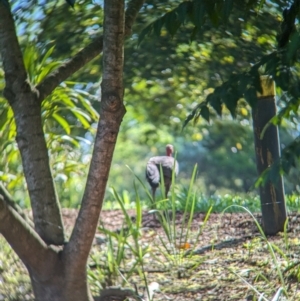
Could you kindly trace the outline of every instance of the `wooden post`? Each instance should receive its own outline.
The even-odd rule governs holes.
[[[264,170],[280,157],[279,137],[278,132],[278,127],[270,124],[261,138],[261,135],[263,130],[272,117],[276,116],[275,93],[275,86],[274,82],[270,77],[262,76],[261,79],[262,93],[258,93],[258,97],[257,104],[252,111],[254,135],[256,160],[258,175],[260,176]],[[263,186],[260,186],[260,192],[262,216],[262,223],[264,231],[266,235],[274,235],[279,232],[284,230],[284,226],[286,219],[286,212],[283,179],[280,175],[278,182],[276,184],[269,181]]]

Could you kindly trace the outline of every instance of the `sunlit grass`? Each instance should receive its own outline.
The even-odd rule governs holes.
[[[232,205],[242,206],[253,213],[260,213],[261,211],[260,199],[259,195],[249,195],[241,196],[233,194],[215,195],[208,196],[200,192],[196,188],[194,193],[195,197],[194,212],[208,212],[212,207],[212,213],[220,213],[227,208],[231,207],[226,211],[232,213],[244,212],[240,207],[236,207]],[[192,207],[187,206],[188,194],[188,188],[177,185],[174,189],[175,198],[171,201],[167,201],[159,193],[157,197],[161,199],[157,203],[158,208],[166,210],[167,209],[171,210],[173,207],[177,211],[190,211]],[[288,212],[300,212],[300,194],[285,195],[286,205]],[[128,191],[125,190],[117,193],[122,195],[126,209],[135,209],[135,204],[134,199]],[[103,206],[103,210],[112,210],[121,209],[119,204],[111,195],[105,202]],[[141,199],[141,205],[144,210],[149,209],[150,203],[149,199]]]
[[[110,200],[104,204],[104,209],[118,209],[122,211],[124,222],[119,231],[111,231],[102,226],[98,229],[101,234],[105,236],[103,241],[93,246],[89,260],[88,269],[88,280],[95,296],[104,288],[112,285],[116,285],[134,288],[131,283],[138,283],[139,287],[144,287],[146,292],[149,284],[160,277],[162,283],[173,283],[169,285],[170,290],[184,289],[184,281],[190,277],[201,279],[193,285],[206,287],[201,282],[202,273],[207,273],[212,281],[216,279],[213,273],[229,281],[234,281],[238,288],[238,282],[248,285],[258,300],[279,300],[279,294],[287,294],[290,301],[298,297],[294,284],[300,280],[300,264],[297,258],[297,248],[299,241],[291,238],[286,228],[284,233],[279,235],[275,243],[266,238],[256,220],[261,235],[249,240],[242,245],[232,248],[231,253],[213,251],[213,247],[202,256],[192,254],[207,227],[214,229],[209,223],[209,217],[212,212],[247,212],[251,215],[260,211],[260,201],[258,196],[215,195],[207,197],[194,187],[195,170],[188,187],[183,187],[177,184],[174,177],[171,190],[167,198],[163,190],[158,194],[156,208],[150,207],[150,202],[151,195],[147,186],[140,178],[133,186],[134,198],[131,192],[125,190],[120,193],[111,188]],[[33,300],[30,282],[26,269],[6,242],[0,237],[0,300]],[[142,215],[144,210],[151,211],[160,224],[160,236],[154,230],[144,229],[142,225]],[[300,199],[298,195],[286,196],[287,209],[294,212],[300,208]],[[206,212],[206,217],[196,229],[191,227],[195,212]],[[232,255],[242,259],[238,265],[231,265]],[[138,184],[145,190],[146,198],[140,199]],[[183,218],[181,223],[174,223],[179,210]],[[135,218],[130,218],[127,209],[133,209]],[[147,241],[144,236],[150,233],[154,238]],[[159,274],[151,275],[150,270],[158,270]],[[287,291],[290,286],[292,291]]]

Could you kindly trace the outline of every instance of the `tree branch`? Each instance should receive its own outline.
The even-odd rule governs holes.
[[[299,14],[300,6],[300,0],[294,0],[292,4],[289,8],[284,9],[283,14],[283,20],[281,24],[281,31],[277,37],[278,43],[279,48],[286,46],[292,34],[296,31],[296,27],[295,23],[296,19]]]
[[[21,92],[23,88],[23,84],[27,81],[27,73],[23,62],[23,58],[22,54],[17,38],[15,31],[14,21],[10,9],[9,4],[4,4],[4,2],[0,0],[0,50],[2,58],[3,64],[3,68],[5,72],[5,76],[6,86],[4,90],[4,96],[11,102],[15,99],[15,95]]]
[[[4,186],[0,181],[0,195],[2,195],[5,202],[15,210],[26,222],[29,226],[33,228],[34,226],[34,225],[31,219],[26,216],[23,211],[16,203],[12,198],[8,191],[7,191]]]
[[[54,267],[54,263],[57,261],[57,252],[47,246],[43,240],[39,236],[23,219],[16,211],[5,202],[3,196],[0,196],[0,232],[11,246],[29,270],[40,275],[42,275]]]
[[[81,207],[70,241],[65,248],[63,253],[69,263],[69,268],[68,273],[73,274],[77,274],[85,266],[98,223],[112,159],[113,154],[121,122],[125,112],[125,108],[123,104],[123,63],[124,57],[123,53],[124,37],[124,0],[104,0],[104,41],[103,64],[103,76],[101,94],[100,120],[95,141],[94,149],[86,186]]]
[[[5,84],[4,94],[13,110],[17,129],[17,135],[16,139],[22,159],[23,167],[31,202],[36,230],[46,243],[59,245],[64,243],[64,234],[62,221],[60,213],[60,209],[50,168],[48,152],[44,135],[41,113],[41,105],[37,100],[37,91],[31,85],[27,78],[27,72],[24,65],[22,53],[18,41],[13,18],[9,8],[9,4],[5,5],[3,1],[0,1],[0,49],[5,75]]]
[[[52,92],[58,85],[84,66],[93,59],[101,53],[103,49],[103,36],[100,36],[87,46],[80,51],[71,59],[66,63],[62,65],[52,73],[45,78],[41,83],[36,86],[36,88],[39,92],[38,100],[41,102],[49,95],[52,93]],[[127,10],[126,11],[125,36],[131,36],[131,29],[137,15],[145,0],[131,0],[128,4]]]

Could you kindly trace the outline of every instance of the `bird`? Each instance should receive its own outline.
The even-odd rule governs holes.
[[[179,170],[179,164],[172,156],[174,149],[173,145],[167,143],[166,148],[166,156],[157,156],[150,158],[147,164],[146,169],[146,178],[150,185],[152,190],[152,197],[153,203],[155,200],[155,193],[157,188],[160,184],[162,182],[160,176],[161,174],[160,169],[162,170],[163,180],[165,187],[165,193],[167,197],[172,181],[172,177],[173,169],[175,174],[177,177]]]

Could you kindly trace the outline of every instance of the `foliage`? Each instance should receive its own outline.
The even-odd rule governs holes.
[[[93,123],[98,117],[93,108],[92,104],[86,101],[85,97],[89,95],[88,90],[82,91],[82,86],[78,81],[69,83],[74,86],[69,91],[67,87],[62,86],[61,92],[59,88],[55,91],[59,94],[56,96],[54,92],[50,97],[49,104],[46,99],[43,105],[42,116],[44,119],[46,137],[52,160],[54,160],[51,164],[54,168],[54,172],[62,170],[62,175],[64,176],[70,171],[70,177],[80,168],[81,173],[85,165],[76,163],[78,162],[82,163],[83,159],[79,152],[72,152],[72,148],[83,149],[87,145],[86,141],[83,137],[90,134],[92,131],[90,130]],[[145,273],[143,269],[143,258],[145,254],[144,249],[139,246],[138,239],[140,238],[137,229],[141,224],[141,218],[139,218],[136,228],[134,228],[131,234],[135,243],[135,248],[124,242],[124,232],[119,236],[117,237],[117,243],[119,247],[115,259],[114,254],[112,239],[109,238],[110,243],[108,247],[108,255],[107,259],[109,263],[108,277],[115,277],[118,272],[118,266],[123,260],[125,252],[125,245],[130,248],[130,251],[139,259],[138,263],[142,266],[142,270],[139,274],[143,275],[146,283]],[[24,62],[28,72],[29,78],[32,84],[40,83],[44,78],[47,75],[59,65],[53,61],[46,67],[45,67],[44,63],[52,60],[53,47],[45,52],[44,56],[40,61],[39,56],[32,55],[33,51],[29,48],[24,48]],[[170,230],[166,225],[172,224],[174,229],[175,207],[175,195],[173,190],[173,197],[171,205],[172,207],[173,223],[167,220],[163,221],[165,232],[167,234],[168,242],[174,245],[174,235],[175,231]],[[88,223],[79,224],[84,220],[79,218],[75,228],[74,234],[76,238],[76,233],[80,233],[79,238],[88,238],[86,246],[89,249],[92,242],[92,236],[80,236],[86,231],[77,231],[80,225],[84,228],[88,229]],[[231,104],[231,100],[227,103],[227,107],[233,116],[234,108],[236,108],[238,100],[231,89],[232,89],[229,84],[229,88],[226,90],[227,96],[233,98],[233,105]],[[85,193],[85,196],[82,208],[86,208],[81,213],[85,210],[89,211],[90,207],[94,206],[93,200],[89,203],[91,199]],[[95,207],[98,209],[91,220],[91,224],[94,225],[94,230],[95,230],[97,219],[101,209],[100,205]],[[195,205],[195,197],[192,198],[192,203],[188,202],[185,208],[185,217],[188,209],[194,211]],[[209,121],[209,107],[203,107],[199,116],[203,116]],[[106,183],[108,174],[108,168],[106,168],[106,172],[102,174],[102,170],[97,174],[102,176],[105,174],[104,181],[95,181],[98,183]],[[72,242],[75,242],[75,247],[77,244],[77,240],[72,238],[64,250],[68,251],[68,247],[74,250],[78,248],[72,248]],[[123,202],[119,202],[125,215],[126,222],[130,225],[129,217],[126,212]],[[209,15],[209,10],[212,5],[207,5],[207,11],[211,21],[217,25],[219,21]],[[106,154],[111,154],[107,162],[111,160],[114,147],[109,148],[111,144],[107,148],[111,150]],[[137,200],[137,208],[141,217],[141,205],[140,200]],[[249,87],[251,98],[253,94],[253,90],[257,90],[258,86]],[[157,89],[159,85],[156,85],[154,91],[160,94],[164,91]],[[72,253],[75,254],[87,255],[88,251],[83,250],[83,253]],[[56,199],[55,191],[52,188],[53,199]],[[27,181],[28,185],[32,185],[31,188],[34,188],[34,183]],[[118,131],[118,127],[113,132],[115,138]],[[189,218],[187,227],[189,228],[191,224],[191,218]],[[81,265],[84,272],[86,262],[85,261]],[[243,95],[252,107],[254,104],[250,102],[244,94]],[[65,92],[69,92],[69,97],[64,98]],[[47,150],[44,153],[44,159],[47,159]],[[35,277],[34,273],[29,270],[31,275],[34,279]],[[190,199],[190,189],[188,192],[188,199]],[[74,1],[69,1],[70,5],[74,4]],[[105,185],[102,185],[101,190],[105,189]],[[176,118],[173,118],[173,121],[178,123]],[[102,193],[100,201],[102,202],[103,196]],[[195,171],[193,175],[193,181],[195,178]],[[199,14],[199,9],[194,8]],[[30,253],[28,258],[31,258],[32,253]],[[78,95],[73,92],[77,90]],[[102,154],[105,152],[98,152],[98,154]],[[51,178],[51,173],[49,172],[49,178]],[[114,235],[109,232],[110,237]],[[178,278],[182,277],[180,272]],[[259,68],[265,65],[262,63]],[[232,9],[227,7],[227,11]],[[98,164],[92,165],[92,168]],[[185,241],[188,234],[185,235]],[[74,274],[70,276],[75,276],[78,274]],[[256,77],[256,73],[252,76]],[[22,84],[24,84],[24,76]],[[60,99],[58,102],[56,97]],[[37,105],[37,109],[39,109],[39,105]],[[94,212],[90,211],[90,215]],[[226,105],[226,100],[223,101]],[[119,118],[120,123],[122,118]],[[165,217],[162,214],[162,219]],[[129,273],[133,272],[130,269]],[[248,75],[248,73],[241,73]],[[96,189],[90,191],[97,191]],[[60,244],[63,240],[62,237]],[[50,252],[54,251],[49,249]],[[104,84],[103,87],[107,87]],[[38,137],[41,137],[40,133]],[[37,165],[38,168],[41,165]],[[98,195],[95,195],[96,199]],[[33,272],[36,269],[32,269]],[[52,155],[52,150],[54,150]],[[182,232],[180,236],[182,237]],[[80,262],[76,260],[75,262]],[[197,262],[198,264],[201,260]]]
[[[199,103],[188,116],[184,123],[185,127],[190,120],[198,121],[200,116],[209,122],[212,114],[210,107],[220,116],[226,107],[230,112],[233,117],[235,117],[239,99],[245,99],[251,107],[255,106],[257,98],[257,91],[261,91],[260,82],[260,74],[269,74],[276,82],[279,97],[285,93],[289,94],[288,99],[279,115],[274,118],[271,122],[275,124],[279,124],[283,117],[291,119],[296,115],[299,109],[299,75],[296,68],[299,45],[298,40],[298,34],[295,24],[299,10],[299,6],[296,2],[292,2],[289,8],[284,11],[283,16],[283,21],[281,25],[281,32],[277,34],[277,38],[279,49],[274,50],[270,53],[258,56],[260,59],[252,57],[253,66],[242,72],[240,71],[235,74],[231,74],[222,84],[214,88],[212,92],[208,94],[205,100]],[[159,35],[164,33],[163,26],[172,37],[182,27],[188,22],[193,25],[191,37],[196,40],[197,34],[203,35],[206,30],[205,25],[210,22],[211,27],[218,27],[226,31],[226,25],[230,24],[230,13],[236,12],[242,18],[242,12],[246,10],[244,6],[250,5],[257,8],[262,11],[261,16],[268,10],[263,7],[264,1],[253,1],[246,3],[239,4],[234,1],[189,1],[180,3],[177,7],[169,11],[159,18],[145,27],[139,37],[140,42],[148,35],[152,33]],[[299,159],[299,155],[296,151],[288,165],[295,165],[295,161]],[[279,168],[273,168],[273,177],[280,172]],[[232,31],[239,39],[241,34]],[[293,149],[288,149],[287,152],[292,153]],[[273,6],[269,2],[267,6]],[[296,140],[294,144],[298,144]]]
[[[160,38],[146,36],[137,48],[140,28],[167,14],[176,14],[176,9],[184,9],[185,5],[197,5],[197,1],[188,1],[182,4],[178,1],[152,1],[148,0],[139,14],[132,38],[126,41],[125,50],[125,98],[127,110],[119,137],[109,181],[109,186],[113,186],[119,191],[128,190],[132,182],[127,164],[142,178],[147,158],[160,153],[159,149],[169,142],[175,144],[180,162],[180,178],[186,182],[194,164],[198,163],[201,167],[197,183],[202,191],[209,195],[215,191],[217,194],[225,192],[235,193],[249,189],[255,180],[255,169],[248,170],[248,164],[237,166],[235,158],[242,153],[252,158],[252,143],[235,154],[228,149],[228,161],[218,157],[213,161],[211,150],[206,143],[210,135],[215,137],[215,125],[206,123],[202,118],[198,118],[197,127],[186,127],[182,133],[182,123],[198,103],[202,103],[194,121],[202,114],[211,121],[217,116],[214,106],[220,110],[219,103],[203,105],[203,101],[223,82],[243,72],[240,82],[248,80],[250,65],[257,63],[258,59],[274,50],[276,46],[277,29],[280,28],[280,12],[287,4],[280,1],[265,2],[251,1],[256,10],[244,10],[246,4],[238,1],[207,1],[204,10],[204,21],[200,34],[194,30],[196,19],[183,11],[178,11],[186,19],[171,40],[167,29],[173,26],[171,21],[167,28],[162,25]],[[62,1],[55,3],[50,1],[45,4],[28,4],[26,8],[27,14],[13,4],[20,40],[25,45],[31,40],[44,53],[54,42],[55,46],[48,61],[60,61],[77,52],[79,44],[87,44],[101,32],[103,13],[100,2],[77,2],[74,11]],[[97,87],[90,83],[99,81],[100,65],[97,58],[73,76],[73,81],[89,83],[81,88],[89,94],[92,107],[98,108],[98,102],[94,101],[98,94]],[[245,101],[239,102],[235,111],[233,98],[226,100],[231,110],[222,105],[223,120],[230,119],[230,112],[236,115],[241,128],[239,132],[248,131],[250,138],[251,124],[241,124],[251,119],[251,108]],[[63,199],[63,204],[77,206],[82,192],[78,189],[83,184],[68,176],[68,181],[63,181],[63,173],[59,172],[59,183],[66,195]],[[68,188],[68,183],[77,188],[76,194],[69,203],[66,194],[74,189]],[[81,163],[81,173],[88,157],[84,154],[84,160],[79,153],[75,158]],[[231,123],[224,122],[222,132],[231,131]],[[230,96],[233,90],[229,84],[224,91]],[[249,180],[239,179],[239,174],[246,175],[249,171]],[[213,26],[213,15],[217,16],[218,26]],[[221,177],[218,172],[218,164],[223,164]],[[253,93],[253,87],[249,85],[249,98]],[[295,183],[289,186],[288,191],[295,190]],[[84,152],[90,152],[91,147],[85,145]],[[190,42],[191,33],[195,32],[194,41]],[[86,130],[81,130],[80,136],[85,137]],[[166,24],[174,17],[164,18]],[[297,177],[296,170],[292,170],[294,174],[290,179]],[[236,178],[243,185],[235,185]],[[231,182],[224,174],[230,174]],[[232,135],[226,135],[229,141]],[[76,23],[76,34],[73,32]],[[205,163],[208,157],[210,164]],[[69,117],[75,117],[72,112]],[[234,142],[230,147],[236,147]],[[56,31],[51,30],[55,25]]]
[[[138,271],[148,288],[148,284],[144,269],[144,258],[149,251],[149,246],[141,246],[140,243],[142,232],[141,226],[142,218],[141,202],[136,190],[135,209],[135,221],[132,220],[126,210],[124,199],[114,191],[113,192],[117,202],[121,208],[121,210],[124,215],[124,223],[120,232],[117,233],[109,230],[102,224],[99,228],[100,232],[105,234],[105,239],[107,242],[107,249],[104,250],[105,260],[102,266],[98,264],[92,256],[93,265],[97,266],[97,275],[93,271],[89,271],[90,277],[100,280],[100,289],[109,286],[120,284],[123,286],[131,280],[132,275]],[[129,266],[126,261],[128,254],[128,252],[133,256],[134,260]]]
[[[54,90],[52,94],[43,101],[41,114],[44,122],[44,128],[46,141],[50,151],[52,169],[63,206],[68,206],[71,204],[76,207],[79,203],[80,195],[69,194],[73,187],[76,187],[74,191],[81,193],[83,187],[82,178],[86,171],[86,165],[84,157],[88,154],[88,149],[91,142],[91,137],[95,132],[94,124],[98,118],[98,114],[91,104],[96,99],[85,90],[86,84],[79,82],[66,81]],[[0,150],[2,155],[0,161],[1,170],[0,175],[0,180],[7,184],[8,188],[16,191],[15,199],[24,207],[29,207],[29,200],[23,193],[25,185],[24,179],[22,173],[22,168],[21,161],[15,140],[16,132],[16,128],[12,110],[5,99],[0,97],[0,106],[1,110],[0,119],[0,136],[1,146]],[[28,75],[32,84],[37,84],[42,81],[44,77],[50,73],[62,63],[60,62],[51,60],[50,57],[54,50],[54,46],[51,47],[41,55],[33,45],[29,43],[24,51],[24,63],[28,72]],[[4,86],[3,74],[0,74],[0,84]]]

